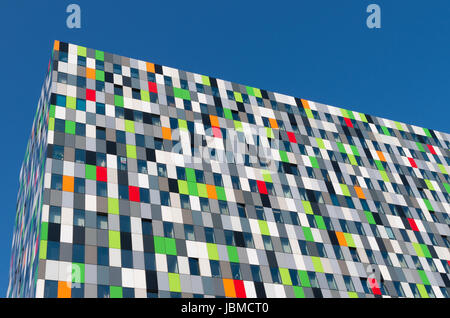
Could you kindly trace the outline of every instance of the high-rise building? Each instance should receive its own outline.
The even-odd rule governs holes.
[[[10,297],[406,297],[449,297],[450,279],[449,225],[450,221],[450,135],[436,131],[159,65],[62,42],[56,40],[21,171],[8,293]]]

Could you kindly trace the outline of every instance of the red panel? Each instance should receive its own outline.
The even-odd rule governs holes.
[[[296,135],[292,132],[287,132],[288,137],[290,142],[295,143],[297,143],[295,136]]]
[[[139,189],[138,187],[130,186],[129,187],[129,200],[132,201],[139,202],[140,200]]]
[[[429,145],[427,145],[430,152],[434,155],[438,154],[436,153],[433,146],[428,144]]]
[[[105,167],[97,167],[96,169],[97,181],[100,181],[107,182],[107,168]]]
[[[348,127],[352,127],[353,129],[353,125],[350,119],[348,118],[344,118],[345,121]]]
[[[257,180],[257,184],[259,192],[263,194],[268,194],[265,182],[263,181],[261,181]]]
[[[148,81],[150,82],[148,82],[149,91],[153,93],[157,93],[157,84],[153,82]]]
[[[409,158],[408,156],[408,159],[410,163],[413,168],[417,168],[417,166],[413,158]]]
[[[242,280],[234,280],[234,284],[236,293],[236,297],[239,298],[246,298],[246,294],[244,284]]]
[[[222,138],[222,134],[220,128],[212,126],[213,136],[218,138]]]
[[[407,218],[412,230],[415,231],[419,231],[419,230],[416,224],[414,219],[408,218]]]
[[[96,101],[96,94],[95,90],[87,89],[86,90],[86,100],[95,101]]]
[[[379,288],[375,287],[371,289],[373,290],[372,291],[374,295],[382,295],[381,290]]]

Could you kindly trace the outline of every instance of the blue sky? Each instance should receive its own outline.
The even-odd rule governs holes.
[[[3,172],[0,184],[0,201],[3,207],[0,217],[0,296],[5,295],[8,282],[11,240],[14,223],[18,177],[53,42],[56,39],[248,85],[442,131],[449,133],[450,67],[450,47],[448,39],[450,32],[450,2],[446,0],[420,1],[404,0],[388,1],[380,0],[302,1],[178,1],[49,1],[1,0],[0,5],[1,70],[2,120],[0,127]],[[71,3],[77,3],[81,6],[82,22],[81,29],[67,29],[65,8]],[[381,6],[382,29],[371,30],[366,27],[366,8],[372,2]]]

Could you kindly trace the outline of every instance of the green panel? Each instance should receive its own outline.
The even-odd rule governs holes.
[[[237,92],[234,92],[235,99],[238,103],[239,102],[243,103],[243,101],[241,93]]]
[[[427,136],[427,137],[432,138],[432,136],[428,129],[427,128],[423,128],[424,131]]]
[[[174,95],[174,97],[180,98],[185,100],[189,100],[191,99],[189,90],[186,90],[181,88],[173,87]]]
[[[187,181],[182,180],[178,180],[178,189],[180,194],[184,194],[188,195],[189,194],[188,185]]]
[[[186,120],[178,119],[178,127],[183,130],[188,130],[187,123],[187,121]]]
[[[110,298],[123,298],[123,296],[122,287],[118,286],[110,286]]]
[[[216,192],[218,200],[220,200],[227,201],[227,200],[224,188],[220,186],[216,186]]]
[[[354,166],[358,166],[358,164],[354,155],[350,154],[348,154],[348,156],[350,163]]]
[[[44,241],[48,240],[48,222],[42,222],[40,238],[42,240],[46,240]]]
[[[382,130],[385,135],[390,136],[390,134],[387,128],[388,127],[382,126],[381,125]]]
[[[96,50],[95,54],[95,58],[98,60],[104,61],[104,52],[102,51]]]
[[[187,182],[188,185],[189,195],[198,196],[198,191],[196,182]]]
[[[158,236],[154,236],[154,239],[155,253],[161,254],[165,254],[165,238],[163,237]]]
[[[54,105],[50,105],[49,115],[52,119],[53,118],[55,117],[56,106]]]
[[[312,256],[311,259],[313,263],[314,268],[316,272],[324,272],[321,262],[319,257]]]
[[[233,118],[231,110],[227,108],[223,108],[225,118],[228,119],[233,120]]]
[[[342,153],[346,153],[346,152],[345,148],[341,142],[336,142],[337,146],[338,146],[338,150]]]
[[[421,284],[417,284],[418,289],[420,294],[422,298],[429,298],[429,294],[428,296],[425,286]]]
[[[81,263],[72,263],[72,282],[75,283],[84,283],[85,281],[85,264]]]
[[[114,95],[114,105],[117,106],[123,107],[124,105],[124,101],[123,96],[118,95]]]
[[[267,182],[273,183],[271,175],[269,171],[264,171],[262,173],[263,179],[266,183]]]
[[[131,145],[126,145],[126,147],[127,157],[135,159],[137,158],[136,147],[137,146]]]
[[[445,168],[442,164],[438,164],[439,170],[440,168],[441,173],[446,174],[448,174]]]
[[[305,109],[305,113],[306,113],[308,118],[313,119],[314,119],[313,113],[312,113],[311,109]]]
[[[421,279],[425,285],[430,285],[430,283],[424,271],[422,270],[418,270],[419,275]]]
[[[42,240],[40,241],[39,254],[39,259],[46,259],[47,249],[47,240]]]
[[[376,224],[376,223],[372,214],[370,211],[364,211],[369,224]]]
[[[444,187],[449,194],[450,194],[450,184],[444,183],[443,182]]]
[[[75,97],[67,96],[66,99],[66,108],[75,109],[76,109],[76,99]]]
[[[309,156],[310,161],[313,168],[315,168],[320,169],[317,159],[315,157]]]
[[[50,131],[54,131],[54,127],[55,119],[53,118],[49,118],[49,129]]]
[[[418,142],[416,142],[417,147],[419,151],[424,152],[425,152],[425,150],[422,144]]]
[[[374,160],[377,167],[379,171],[385,171],[385,170],[381,162],[382,161],[376,160]]]
[[[200,197],[208,198],[206,197],[208,197],[207,188],[205,184],[197,183],[198,195]]]
[[[181,286],[180,281],[179,274],[175,273],[168,273],[169,283],[169,287],[171,292],[181,292]]]
[[[347,186],[347,185],[344,184],[340,184],[341,189],[343,193],[345,196],[349,196],[350,197],[351,195],[349,190]]]
[[[219,256],[218,252],[217,245],[212,243],[207,243],[207,247],[209,259],[214,260],[219,260]]]
[[[302,229],[306,240],[309,241],[314,242],[314,241],[311,230],[309,227],[303,227],[302,225]]]
[[[348,233],[343,233],[347,243],[349,247],[356,247],[356,246],[353,239],[352,234]]]
[[[430,258],[432,258],[432,256],[428,248],[425,244],[420,244],[422,250],[425,257]]]
[[[76,123],[72,121],[66,120],[65,123],[65,133],[70,134],[75,134]]]
[[[316,222],[319,229],[325,230],[327,229],[322,216],[318,215],[315,215]]]
[[[425,182],[427,186],[430,190],[435,191],[435,190],[430,180],[424,179]]]
[[[429,211],[434,211],[434,210],[431,204],[428,199],[423,199],[424,202],[426,206]]]
[[[395,122],[396,128],[401,131],[403,131],[403,127],[402,127],[401,123],[397,122]]]
[[[289,162],[286,151],[279,150],[281,160],[284,162],[290,163]]]
[[[121,248],[120,241],[120,233],[119,231],[115,231],[109,230],[109,248],[115,248],[119,249]]]
[[[96,180],[96,166],[92,165],[85,165],[85,178],[88,179],[92,180]]]
[[[186,180],[189,182],[196,182],[195,170],[191,168],[185,168],[186,172]]]
[[[101,81],[105,81],[105,75],[104,71],[100,70],[96,70],[96,80]]]
[[[263,235],[271,236],[270,235],[269,229],[267,223],[265,220],[258,220],[258,222],[262,236]]]
[[[78,46],[77,49],[77,55],[81,56],[86,57],[86,47]]]
[[[115,214],[119,215],[119,200],[116,198],[108,198],[108,213]]]
[[[125,131],[132,133],[135,133],[134,121],[129,120],[125,120]]]
[[[368,121],[365,115],[366,114],[360,113],[359,114],[359,115],[361,119],[361,121],[366,122],[367,124]]]
[[[234,122],[235,130],[238,131],[242,132],[243,130],[242,123],[239,121],[234,120]]]
[[[326,149],[326,148],[322,139],[320,138],[316,138],[316,140],[318,147],[322,149]]]
[[[309,279],[307,272],[302,270],[298,270],[300,281],[302,286],[305,287],[311,287]]]
[[[239,263],[239,258],[238,254],[237,249],[235,246],[227,246],[228,255],[229,259],[230,262]]]
[[[390,181],[386,172],[384,171],[379,171],[382,178],[384,182],[390,182]]]
[[[285,268],[279,268],[279,270],[283,286],[284,285],[292,285],[292,283],[289,271]]]
[[[356,292],[348,292],[349,299],[350,298],[358,298],[358,296]]]
[[[203,85],[211,86],[209,77],[207,76],[202,75],[202,81]]]
[[[268,138],[274,139],[274,134],[272,129],[268,127],[266,127],[266,133]]]
[[[304,292],[302,287],[298,286],[293,286],[294,296],[297,298],[305,298]]]
[[[256,97],[261,98],[262,98],[262,95],[260,89],[257,88],[253,88],[253,91]]]
[[[303,200],[301,201],[306,214],[313,214],[313,211],[311,205],[309,201],[305,201]]]
[[[248,86],[246,86],[246,90],[248,95],[253,96],[254,96],[253,88]]]
[[[352,145],[350,145],[352,151],[355,156],[360,156],[359,152],[356,146]]]
[[[141,88],[141,100],[148,102],[150,102],[150,96],[149,91],[143,90]]]
[[[177,255],[176,242],[174,238],[165,238],[165,250],[166,254],[171,255]]]

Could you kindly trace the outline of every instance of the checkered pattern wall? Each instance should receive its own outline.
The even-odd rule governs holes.
[[[450,205],[450,135],[444,133],[331,106],[66,43],[55,41],[47,82],[44,88],[21,172],[8,297],[406,297],[448,297],[450,285],[449,219]],[[230,145],[235,139],[246,146],[236,153]]]

